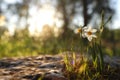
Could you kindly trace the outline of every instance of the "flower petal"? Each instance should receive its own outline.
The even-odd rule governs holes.
[[[85,38],[86,37],[88,37],[90,36],[86,33],[84,33]]]
[[[83,27],[83,31],[86,31],[84,32],[88,31],[88,27],[84,26],[86,27]]]
[[[75,28],[74,33],[78,34],[79,32],[77,28],[76,30]]]
[[[92,29],[92,27],[90,25],[88,28],[88,31],[91,31]]]
[[[92,37],[97,38],[97,36],[93,34],[92,36],[91,34]]]
[[[97,29],[92,29],[91,32],[93,33],[97,32]]]
[[[85,33],[82,33],[82,37],[85,38],[86,37]]]
[[[92,40],[92,36],[89,36],[88,39],[90,42]]]
[[[83,26],[83,29],[87,29],[89,28],[85,26],[84,28]]]

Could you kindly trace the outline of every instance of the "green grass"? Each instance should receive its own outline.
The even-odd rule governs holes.
[[[120,69],[116,68],[112,68],[110,65],[106,64],[103,65],[105,65],[103,69],[103,72],[102,73],[97,70],[97,68],[95,68],[94,64],[91,62],[90,57],[90,55],[88,59],[88,56],[78,54],[73,52],[72,54],[68,53],[67,55],[67,52],[64,58],[65,66],[65,67],[63,71],[65,77],[69,80],[115,80],[119,79],[120,72],[119,74]]]
[[[59,38],[53,37],[52,37],[46,40],[47,41],[42,41],[40,40],[42,39],[38,38],[39,39],[30,37],[29,36],[27,37],[24,35],[22,37],[18,36],[17,37],[11,36],[13,37],[7,37],[7,39],[5,35],[2,35],[6,38],[0,38],[0,58],[7,57],[12,57],[29,56],[43,54],[57,54],[61,52],[67,51],[71,51],[71,47],[73,51],[79,52],[80,50],[80,46],[79,46],[81,43],[79,39],[79,35],[75,35],[73,32],[69,32],[72,34],[68,34],[71,36],[66,38],[68,39],[64,40],[63,40],[58,37]],[[102,36],[103,38],[102,43],[105,44],[101,47],[103,47],[103,51],[105,54],[109,54],[109,55],[113,56],[115,55],[120,56],[120,48],[119,50],[120,44],[120,39],[119,34],[120,30],[115,30],[115,38],[116,46],[115,44],[116,53],[113,52],[114,44],[111,39],[112,37],[107,34],[110,34],[111,32],[112,31],[107,31],[108,33],[106,33],[106,29],[105,30],[105,34],[104,32],[102,33],[107,35]],[[20,34],[25,34],[26,33],[22,33]]]

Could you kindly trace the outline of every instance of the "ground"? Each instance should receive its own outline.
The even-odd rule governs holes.
[[[38,56],[31,57],[19,58],[6,58],[0,59],[0,80],[41,80],[42,77],[42,80],[69,80],[64,76],[63,71],[64,65],[63,56],[59,55],[42,55]],[[120,58],[114,58],[116,59],[112,58],[112,59],[109,57],[107,57],[103,60],[106,60],[106,63],[109,63],[111,66],[116,67],[120,70]],[[116,80],[120,80],[120,77],[116,78],[118,79],[114,79]],[[118,72],[118,75],[120,75],[120,72]]]

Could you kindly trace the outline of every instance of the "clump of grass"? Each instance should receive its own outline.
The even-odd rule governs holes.
[[[104,24],[104,14],[102,13],[101,23],[99,29],[94,29],[90,27],[83,26],[75,30],[75,32],[80,34],[80,40],[82,44],[80,44],[81,51],[79,52],[82,54],[77,54],[77,56],[76,55],[75,53],[70,54],[66,54],[64,58],[65,65],[65,69],[64,73],[66,77],[70,80],[98,80],[109,79],[105,77],[109,75],[109,74],[112,69],[109,68],[109,65],[105,65],[103,57],[104,57],[104,53],[103,55],[101,36],[104,29],[105,24],[112,18],[110,17]],[[88,43],[86,46],[83,46],[84,42],[82,38],[87,38],[89,42]],[[88,53],[92,58],[92,60],[91,60],[87,57],[86,57],[82,55],[86,52],[88,52]],[[81,57],[77,57],[78,55]],[[114,73],[110,73],[113,74],[114,76]],[[85,52],[83,51],[86,50]]]
[[[69,80],[116,80],[120,78],[119,75],[120,75],[119,71],[120,73],[120,69],[116,68],[112,68],[110,65],[106,64],[104,64],[104,67],[102,73],[98,70],[99,69],[94,66],[96,65],[97,67],[97,64],[93,63],[88,57],[89,56],[81,55],[80,55],[76,53],[71,53],[73,54],[69,53],[66,53],[64,58],[65,68],[63,70],[64,76]]]
[[[86,59],[83,55],[79,55],[79,56],[75,53],[71,53],[73,54],[65,54],[64,60],[65,64],[65,67],[64,74],[68,79],[73,80],[79,80],[79,78],[86,78],[86,76],[82,76],[82,75],[86,75],[87,74],[86,70],[87,71],[86,69],[88,69],[88,66],[87,61],[88,63],[87,57]]]

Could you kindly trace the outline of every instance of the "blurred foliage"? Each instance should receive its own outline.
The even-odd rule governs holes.
[[[94,20],[95,21],[94,25],[96,23],[96,19],[94,19],[94,15],[96,17],[95,15],[99,16],[101,15],[101,11],[104,10],[106,15],[105,14],[105,19],[107,19],[107,17],[114,14],[114,8],[110,7],[110,0],[63,0],[51,1],[47,0],[50,5],[54,6],[56,12],[55,15],[58,19],[63,21],[62,30],[62,34],[60,34],[54,33],[54,30],[53,29],[46,26],[43,28],[43,32],[39,34],[37,35],[39,36],[30,36],[29,33],[28,29],[29,25],[27,22],[27,21],[31,15],[30,15],[29,11],[32,7],[36,7],[39,9],[41,9],[45,4],[44,5],[41,1],[43,0],[21,0],[21,2],[19,2],[19,1],[13,4],[9,4],[4,1],[6,0],[0,0],[1,8],[0,11],[1,18],[1,23],[4,21],[8,24],[9,20],[11,19],[13,15],[17,16],[18,17],[16,22],[17,26],[17,27],[15,28],[20,27],[20,23],[24,17],[25,21],[25,25],[23,26],[28,26],[23,29],[16,29],[15,34],[11,36],[8,31],[6,27],[9,27],[10,25],[4,25],[4,27],[0,26],[0,58],[3,57],[12,57],[16,56],[20,57],[25,56],[30,56],[42,54],[56,54],[65,51],[74,51],[79,52],[80,50],[80,46],[79,46],[81,43],[78,35],[74,34],[74,32],[68,28],[75,24],[76,26],[80,26],[79,25],[78,23],[73,23],[73,22],[76,17],[80,17],[84,19],[84,23],[82,24],[86,25],[89,24],[91,20]],[[102,36],[104,40],[103,41],[104,52],[110,54],[111,56],[114,55],[120,55],[120,48],[119,50],[120,44],[120,39],[119,34],[120,36],[120,30],[109,30],[107,27],[104,31],[103,36]],[[6,16],[6,13],[9,13],[11,17],[10,18],[10,19]],[[59,13],[58,15],[59,12],[62,16],[63,17],[58,17]],[[85,46],[87,43],[87,41],[85,39],[86,43]],[[5,8],[4,8],[1,6],[5,6]],[[4,15],[5,17],[5,18],[3,17]]]
[[[106,53],[110,54],[111,56],[114,55],[120,55],[120,36],[119,38],[120,33],[120,29],[112,30],[111,30],[107,28],[105,28],[105,29],[102,36],[104,40],[103,39],[103,44],[105,48],[106,49],[104,49]]]
[[[0,28],[0,32],[4,32],[2,33],[0,33],[0,58],[5,57],[13,57],[18,56],[16,57],[28,56],[32,56],[42,54],[55,54],[66,51],[71,51],[79,52],[80,50],[80,49],[79,45],[81,44],[79,39],[78,35],[74,34],[75,33],[71,30],[69,30],[68,35],[64,40],[63,37],[60,36],[56,37],[53,35],[52,31],[49,31],[49,38],[47,34],[46,33],[47,37],[44,36],[46,35],[40,37],[30,36],[28,30],[28,28],[23,29],[19,30],[16,30],[14,35],[13,36],[9,35],[8,31],[4,29],[3,30],[1,26]],[[110,30],[107,28],[106,27],[103,33],[104,34],[106,34],[101,37],[103,37],[104,53],[110,54],[111,56],[116,55],[120,56],[120,39],[119,34],[120,36],[120,30]]]

